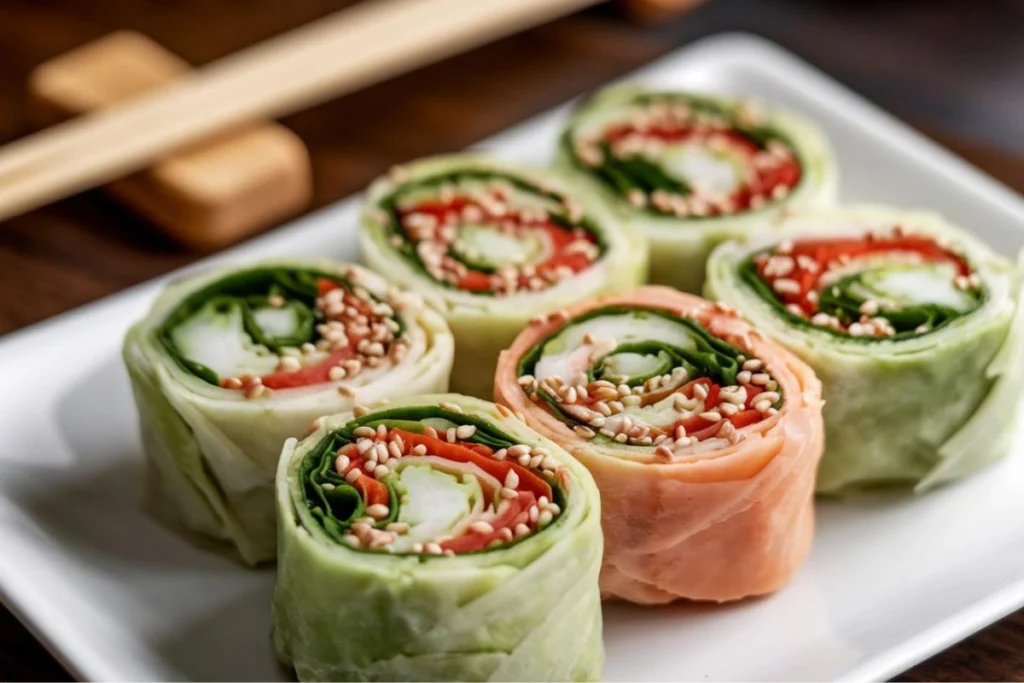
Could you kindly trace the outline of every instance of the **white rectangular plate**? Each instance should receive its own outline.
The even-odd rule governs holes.
[[[272,570],[250,571],[188,545],[141,513],[136,505],[140,450],[128,381],[118,353],[128,323],[142,315],[162,282],[154,281],[8,337],[0,343],[0,435],[0,595],[75,675],[88,680],[279,680],[284,674],[275,664],[269,641]],[[1012,457],[968,481],[919,497],[889,496],[843,504],[820,503],[814,551],[794,582],[774,597],[720,607],[685,605],[648,609],[616,605],[605,608],[606,677],[611,680],[865,680],[889,677],[1024,604],[1024,459],[1019,439]],[[1024,204],[1017,196],[773,45],[749,36],[729,35],[706,40],[666,57],[632,77],[655,85],[753,95],[805,113],[826,127],[840,159],[843,199],[935,208],[1011,256],[1024,240]],[[281,254],[319,254],[354,260],[358,198],[352,198],[214,259],[238,261]],[[564,107],[524,123],[481,145],[504,157],[536,162],[547,161],[565,113]]]

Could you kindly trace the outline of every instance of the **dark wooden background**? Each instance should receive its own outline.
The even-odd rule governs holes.
[[[1024,1],[1006,0],[966,3],[961,0],[710,0],[687,16],[653,28],[625,23],[613,7],[603,6],[530,31],[285,119],[311,149],[316,182],[316,207],[347,196],[394,163],[423,155],[458,149],[632,69],[700,36],[739,29],[761,34],[789,48],[1022,192],[1024,185]],[[26,74],[38,63],[116,29],[139,29],[197,66],[351,4],[339,0],[0,0],[0,144],[28,132],[23,91]],[[198,256],[175,248],[99,192],[90,192],[0,224],[0,333],[12,331],[186,264]],[[901,680],[928,681],[1024,680],[1024,612],[1019,612],[900,676]],[[68,676],[11,614],[0,606],[0,680],[66,680]]]

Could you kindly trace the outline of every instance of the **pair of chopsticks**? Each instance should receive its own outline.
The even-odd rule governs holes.
[[[281,116],[591,5],[599,0],[371,0],[210,64],[165,87],[120,105],[69,121],[0,148],[0,220],[112,180],[139,169],[160,156],[209,135],[251,120]]]

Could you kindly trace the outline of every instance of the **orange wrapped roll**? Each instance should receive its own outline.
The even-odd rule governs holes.
[[[726,601],[773,592],[789,581],[809,551],[813,533],[813,498],[815,474],[824,446],[820,383],[808,366],[741,320],[730,308],[667,288],[653,286],[590,299],[532,322],[500,356],[495,383],[496,401],[522,414],[533,429],[564,447],[590,469],[601,491],[605,549],[601,577],[602,595],[644,604],[669,602],[678,599]]]

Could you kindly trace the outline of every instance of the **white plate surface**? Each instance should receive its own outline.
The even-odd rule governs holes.
[[[141,452],[128,382],[118,351],[128,323],[141,316],[162,283],[156,280],[0,340],[0,595],[76,676],[86,679],[143,680],[278,680],[285,674],[276,667],[269,642],[272,569],[254,572],[192,547],[142,514],[135,505]],[[794,582],[774,597],[721,607],[685,605],[648,609],[617,605],[605,607],[606,677],[610,680],[868,680],[889,677],[1024,604],[1024,455],[1019,437],[1012,457],[972,479],[921,497],[878,497],[845,504],[820,503],[814,551]],[[842,175],[842,199],[932,207],[977,233],[1005,255],[1014,255],[1024,240],[1024,205],[1019,197],[773,45],[749,36],[727,35],[703,41],[667,57],[632,76],[655,85],[754,95],[800,111],[822,122],[837,149]],[[264,256],[317,254],[354,259],[358,198],[352,198],[216,258],[238,262]],[[526,122],[481,145],[507,158],[546,162],[565,113],[564,107]]]

